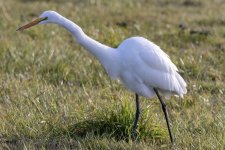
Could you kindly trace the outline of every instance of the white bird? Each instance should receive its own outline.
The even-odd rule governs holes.
[[[54,11],[45,11],[35,20],[17,29],[17,31],[21,31],[28,28],[38,24],[43,24],[50,23],[57,24],[63,27],[72,33],[72,35],[76,38],[77,42],[81,45],[97,58],[103,66],[106,71],[111,78],[112,79],[119,79],[128,89],[136,94],[136,115],[135,115],[132,133],[132,139],[135,139],[137,135],[136,129],[139,116],[140,112],[139,107],[139,95],[149,98],[156,96],[158,97],[161,103],[162,107],[164,113],[171,142],[174,142],[171,131],[170,127],[168,114],[166,106],[161,97],[159,93],[163,95],[168,98],[172,95],[176,95],[182,97],[187,92],[186,88],[186,84],[183,78],[179,75],[177,67],[173,64],[168,55],[160,49],[161,48],[150,41],[142,37],[132,37],[127,39],[120,44],[117,48],[113,48],[105,45],[93,39],[86,35],[78,25]]]

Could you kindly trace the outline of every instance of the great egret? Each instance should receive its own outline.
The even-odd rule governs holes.
[[[78,25],[54,11],[45,11],[35,20],[17,29],[17,31],[21,31],[28,28],[38,24],[43,24],[50,23],[57,24],[65,28],[72,33],[72,35],[76,38],[77,42],[81,45],[97,58],[103,66],[108,74],[112,79],[119,79],[128,89],[136,94],[136,112],[133,125],[132,132],[132,139],[134,140],[137,135],[136,129],[140,112],[139,107],[139,95],[149,98],[151,98],[156,95],[160,101],[164,113],[171,142],[172,143],[174,142],[171,131],[169,121],[168,113],[166,105],[159,94],[163,94],[167,99],[172,95],[176,95],[182,97],[187,92],[186,88],[186,84],[182,77],[179,75],[177,67],[172,63],[168,55],[164,52],[156,45],[150,41],[142,37],[133,37],[129,38],[124,41],[116,48],[112,48],[103,44],[102,44],[86,35]]]

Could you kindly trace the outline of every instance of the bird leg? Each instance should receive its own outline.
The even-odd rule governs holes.
[[[169,117],[166,105],[163,101],[160,95],[159,94],[158,90],[154,88],[153,88],[157,96],[160,101],[162,107],[162,111],[163,110],[166,121],[169,134],[172,145],[174,142],[171,131],[169,121]]]
[[[133,125],[132,134],[132,140],[135,140],[137,137],[137,131],[136,130],[139,117],[140,113],[139,104],[139,97],[137,93],[136,96],[136,112],[134,121]]]

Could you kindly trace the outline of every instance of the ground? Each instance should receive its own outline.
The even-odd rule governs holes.
[[[225,85],[225,2],[221,0],[214,1],[206,0],[153,0],[149,1],[145,0],[136,1],[132,0],[113,0],[109,1],[103,0],[38,0],[10,0],[4,1],[0,0],[0,119],[0,149],[141,149],[221,149],[225,149]],[[135,95],[127,90],[117,81],[111,81],[98,61],[75,42],[69,32],[55,25],[41,25],[22,32],[15,32],[18,27],[38,16],[45,10],[55,10],[78,24],[90,37],[116,48],[122,40],[132,36],[142,36],[152,41],[161,47],[171,58],[188,84],[188,92],[183,99],[174,97],[166,101],[169,111],[173,133],[175,140],[175,145],[171,147],[167,131],[166,124],[158,98],[148,99],[141,97],[141,117],[138,129],[139,136],[136,142],[132,142],[130,133],[135,111]]]

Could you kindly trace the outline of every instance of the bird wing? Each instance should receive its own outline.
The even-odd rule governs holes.
[[[173,64],[168,55],[160,49],[160,47],[153,43],[145,39],[143,43],[142,41],[142,47],[139,51],[139,55],[141,59],[145,64],[153,69],[155,69],[161,72],[169,73],[173,73],[177,71],[178,71],[177,67]]]
[[[154,87],[159,89],[162,91],[176,93],[181,96],[186,90],[186,84],[177,72],[178,70],[176,66],[172,62],[167,54],[161,50],[158,46],[146,39],[141,37],[133,37],[124,41],[119,47],[123,53],[122,66],[123,72],[127,71],[130,75],[123,75],[122,80],[128,80],[125,78],[130,77],[131,79],[126,82],[128,88],[134,88],[129,84],[134,80],[141,84],[143,84],[147,87],[151,88]]]
[[[137,50],[139,51],[139,57],[140,59],[145,65],[149,67],[149,72],[147,73],[147,70],[142,73],[146,72],[146,76],[149,73],[150,74],[152,79],[148,79],[146,82],[150,85],[154,85],[162,90],[166,90],[165,93],[166,95],[166,91],[172,91],[176,93],[181,96],[187,92],[186,88],[186,84],[182,77],[179,75],[177,67],[173,64],[168,55],[160,49],[160,47],[151,42],[146,39],[143,39],[141,43],[142,43],[141,50]],[[142,76],[145,79],[147,79],[147,76],[144,77]]]

